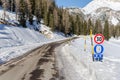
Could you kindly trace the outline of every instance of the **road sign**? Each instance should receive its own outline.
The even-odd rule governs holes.
[[[102,61],[103,59],[103,54],[102,54],[104,50],[104,47],[102,45],[98,44],[94,47],[94,52],[95,52],[94,56],[94,60],[97,61]]]
[[[97,54],[102,54],[104,50],[104,47],[101,45],[99,44],[94,47],[94,52]],[[97,47],[98,47],[102,48],[98,50],[100,50],[98,53]]]
[[[98,45],[95,45],[94,50],[94,57],[93,57],[95,61],[102,61],[103,60],[103,56],[104,48],[101,44],[104,42],[104,36],[101,34],[96,34],[94,38],[94,42]]]
[[[94,60],[97,61],[102,61],[103,59],[103,54],[94,54]]]
[[[95,43],[100,44],[102,44],[104,41],[104,36],[101,34],[96,34],[94,38]]]

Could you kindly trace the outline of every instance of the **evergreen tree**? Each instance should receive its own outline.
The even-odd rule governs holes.
[[[98,28],[99,24],[98,26],[98,20],[96,20],[94,29],[93,33],[94,31],[94,34],[98,34]]]
[[[58,29],[58,22],[59,24],[58,19],[59,21],[58,17],[59,19],[58,14],[57,8],[54,8],[53,14],[54,16],[54,23],[55,29]]]
[[[35,0],[35,9],[34,13],[37,19],[37,22],[40,23],[41,22],[41,18],[44,18],[40,16],[42,16],[42,0]]]
[[[81,20],[81,27],[80,27],[80,30],[81,32],[80,33],[81,35],[84,35],[85,33],[84,30],[88,30],[84,28],[84,25],[85,25],[83,20]],[[85,26],[86,27],[86,26]]]
[[[80,18],[80,21],[79,21],[79,35],[81,35],[84,32],[84,28],[83,28],[83,20]],[[80,17],[80,16],[79,16]],[[86,30],[87,30],[87,29]]]
[[[62,32],[63,23],[62,22],[63,18],[62,20],[63,16],[62,18],[62,9],[61,7],[58,11],[58,23],[59,21],[58,26],[58,31]]]
[[[118,40],[118,38],[120,35],[120,26],[118,24],[115,28],[115,36]]]
[[[80,26],[79,28],[80,24],[80,20],[79,15],[76,15],[75,28],[75,34],[79,35],[80,34],[79,30],[80,32]]]
[[[34,12],[33,14],[34,9],[33,11],[34,7],[33,6],[34,1],[32,0],[27,0],[27,7],[28,11],[27,9],[28,13],[27,11],[29,21],[32,26],[33,24],[33,16]],[[35,5],[34,4],[34,6],[35,6]]]
[[[47,9],[47,2],[44,2],[44,13],[43,17],[45,25],[49,26],[47,25],[49,25],[49,19],[50,21],[49,17],[50,19],[49,15],[50,17],[52,13],[50,13]]]
[[[30,13],[35,14],[35,7],[36,3],[35,5],[35,0],[29,0],[30,2],[31,7],[30,5],[31,11],[32,12]]]
[[[50,18],[49,22],[49,26],[50,26],[53,32],[55,30],[54,23],[54,18],[53,14],[50,14],[49,18],[50,16],[49,20]]]
[[[90,29],[93,29],[93,25],[91,19],[89,17],[87,25],[87,34],[90,34]]]
[[[120,37],[120,25],[118,25],[119,35]]]
[[[111,25],[109,31],[110,29],[109,33],[110,31],[110,36],[115,38],[116,33],[115,30],[115,26],[113,25]]]
[[[87,23],[88,22],[84,21],[84,25],[83,28],[84,26],[83,30],[84,28],[84,33],[82,34],[87,35]]]
[[[108,20],[106,20],[104,26],[104,30],[103,34],[106,40],[109,40],[110,37],[109,32],[109,25]]]
[[[62,21],[61,32],[65,33],[65,11],[66,10],[62,9],[62,19],[61,17]]]
[[[65,13],[64,17],[65,15],[64,19],[65,23],[64,21],[64,28],[65,26],[64,31],[66,36],[70,34],[70,28],[71,30],[70,25],[69,18],[69,14],[65,9]]]
[[[2,0],[0,0],[0,6],[2,6]]]
[[[44,19],[43,17],[44,21],[44,24],[47,26],[49,26],[50,19],[51,13],[45,12],[44,15]]]
[[[98,33],[102,34],[103,33],[102,24],[100,20],[98,20]]]
[[[26,4],[24,0],[20,0],[19,15],[19,20],[20,24],[24,27],[26,27]]]
[[[71,33],[74,34],[75,34],[75,25],[74,27],[75,23],[74,25],[75,21],[74,23],[74,17],[72,16],[71,15],[69,20],[71,24],[70,25],[71,29]]]
[[[15,12],[15,0],[9,0],[8,4],[9,2],[9,9],[11,12]]]
[[[4,11],[3,16],[4,21],[5,21],[6,15],[6,11],[8,7],[7,6],[7,1],[5,0],[2,1],[3,5],[2,6]]]
[[[19,6],[20,2],[19,4],[20,0],[15,0],[15,10],[16,16],[16,20],[18,20],[19,7],[20,5]]]

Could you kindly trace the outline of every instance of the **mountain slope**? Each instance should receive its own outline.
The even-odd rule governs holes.
[[[87,18],[90,18],[95,21],[96,20],[98,19],[102,21],[103,22],[105,22],[105,20],[108,20],[110,24],[115,25],[119,24],[120,22],[120,11],[116,11],[111,9],[107,7],[103,7],[99,8],[96,10],[87,15]]]
[[[105,20],[108,20],[111,25],[119,25],[120,23],[120,0],[94,0],[87,4],[84,8],[75,8],[77,7],[73,8],[65,8],[72,14],[78,14],[82,17],[81,18],[86,20],[90,19],[94,22],[97,20],[101,20],[102,24],[103,22],[104,24]]]
[[[94,11],[98,9],[99,8],[103,7],[107,7],[111,9],[116,11],[120,11],[120,2],[117,0],[95,0],[91,1],[88,5],[83,8],[83,9],[85,12],[85,14],[89,14]]]
[[[103,23],[106,21],[104,20],[108,20],[111,25],[120,25],[120,0],[94,0],[92,1],[87,5],[83,8],[68,8],[70,9],[67,8],[68,11],[69,9],[69,12],[73,14],[74,13],[75,14],[79,14],[81,16],[82,14],[82,19],[88,20],[89,18],[94,22],[99,19]]]
[[[70,14],[75,15],[80,15],[81,18],[84,19],[84,15],[85,16],[81,8],[74,7],[70,7],[68,8],[64,8],[69,11]]]
[[[84,14],[86,14],[88,19],[89,18],[90,18],[94,21],[98,19],[102,21],[103,22],[105,22],[105,20],[108,20],[110,24],[115,25],[116,25],[120,24],[120,1],[118,0],[93,0],[93,1],[89,3],[86,7],[83,8],[84,12]]]

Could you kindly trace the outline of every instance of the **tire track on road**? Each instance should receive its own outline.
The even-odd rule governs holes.
[[[0,80],[59,80],[57,79],[59,76],[58,71],[56,67],[56,66],[55,62],[56,64],[55,58],[56,58],[54,53],[54,49],[64,43],[73,39],[76,39],[74,38],[70,38],[72,39],[68,39],[64,40],[51,43],[47,44],[45,44],[42,46],[28,52],[22,56],[16,58],[11,60],[10,61],[6,63],[1,65],[0,68]]]

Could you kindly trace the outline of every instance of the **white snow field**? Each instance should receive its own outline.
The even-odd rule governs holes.
[[[80,38],[76,40],[71,42],[68,44],[61,46],[61,49],[57,49],[57,51],[60,53],[56,53],[57,57],[57,62],[59,70],[60,68],[60,73],[61,75],[59,76],[64,76],[64,80],[119,80],[120,78],[120,67],[119,69],[120,65],[120,45],[118,45],[114,43],[105,41],[102,45],[103,45],[105,50],[103,54],[104,54],[104,57],[103,62],[93,62],[92,59],[90,43],[91,42],[89,36],[87,36],[87,48],[85,52],[84,49],[84,41],[85,41],[83,37],[84,36],[80,36]],[[118,42],[119,44],[120,42],[120,41]],[[94,44],[95,46],[95,43]]]
[[[46,37],[42,34],[39,32],[32,30],[31,30],[27,28],[18,27],[12,26],[8,26],[1,24],[0,25],[0,61],[7,61],[18,56],[19,56],[32,49],[34,49],[34,48],[46,43],[56,41],[61,39],[65,39],[65,37],[60,34],[56,33],[53,33],[54,38],[50,39]]]
[[[52,42],[63,39],[65,39],[64,35],[61,33],[55,33],[54,31],[54,33],[46,26],[42,24],[38,24],[36,23],[36,19],[34,16],[34,21],[33,25],[30,25],[28,21],[27,20],[26,24],[28,28],[23,28],[20,26],[15,26],[5,25],[1,23],[0,24],[0,63],[3,63],[5,61],[9,61],[11,59],[22,55],[28,51],[37,47],[43,44],[44,44]],[[6,11],[6,15],[5,20],[12,24],[19,23],[16,19],[16,14],[8,11]],[[4,12],[2,8],[0,6],[0,19],[1,21],[4,17]],[[46,33],[42,34],[39,31]],[[38,31],[34,31],[37,29],[40,30]]]

